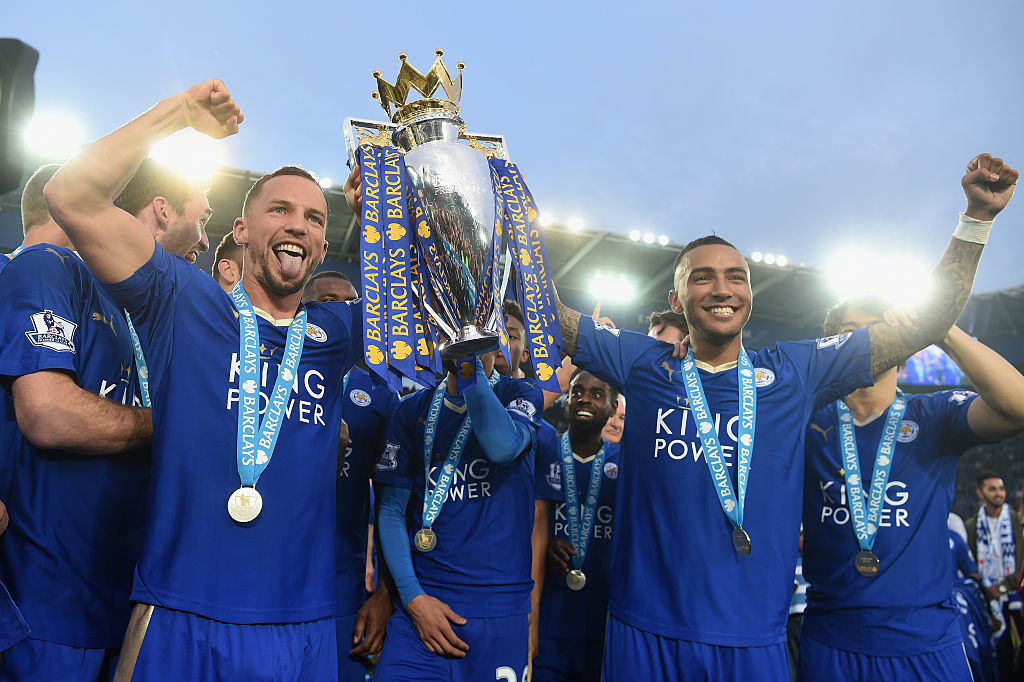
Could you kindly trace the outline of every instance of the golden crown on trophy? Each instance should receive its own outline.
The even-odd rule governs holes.
[[[380,70],[372,72],[379,88],[371,94],[381,105],[394,123],[401,123],[420,113],[441,111],[457,114],[461,97],[463,62],[458,62],[457,67],[459,72],[454,81],[441,59],[444,50],[439,49],[435,51],[436,59],[425,75],[409,64],[407,54],[403,52],[398,55],[402,63],[394,85],[382,80]],[[406,103],[406,99],[411,88],[422,94],[424,98]],[[440,85],[447,97],[432,97]],[[396,108],[393,115],[391,110],[393,104]]]

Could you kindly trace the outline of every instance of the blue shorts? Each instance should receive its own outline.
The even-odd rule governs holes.
[[[664,637],[638,629],[610,616],[606,636],[603,677],[606,682],[617,682],[621,680],[657,680],[665,682],[704,682],[709,679],[718,682],[751,682],[791,682],[787,653],[785,643],[761,647],[741,647],[721,646]]]
[[[534,658],[532,682],[600,682],[604,644],[603,640],[572,639],[548,637],[541,635],[539,643],[539,654]]]
[[[882,680],[956,682],[971,682],[973,678],[963,644],[959,643],[937,651],[912,656],[888,657],[856,653],[834,648],[805,636],[801,643],[797,681],[814,682],[821,680]]]
[[[111,680],[117,664],[118,649],[90,649],[74,647],[28,638],[4,652],[0,658],[0,682],[51,682],[55,680],[70,682],[93,682]]]
[[[420,640],[413,624],[403,610],[397,609],[388,623],[387,633],[374,678],[376,682],[479,682],[483,680],[496,680],[500,682],[525,682],[528,659],[529,631],[527,615],[492,618],[468,617],[465,626],[452,625],[455,634],[470,646],[464,659],[447,658],[430,652]]]
[[[355,623],[358,612],[346,615],[335,616],[336,627],[338,662],[338,682],[366,682],[366,667],[364,662],[349,657],[349,652],[353,646],[352,640]]]
[[[119,677],[134,682],[181,680],[196,682],[223,680],[314,682],[337,679],[338,665],[334,617],[302,623],[259,625],[245,625],[224,623],[190,613],[137,604],[133,612],[117,672]]]

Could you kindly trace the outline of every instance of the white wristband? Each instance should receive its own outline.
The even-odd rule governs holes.
[[[984,245],[986,243],[994,221],[984,221],[969,217],[963,213],[959,213],[959,222],[953,236],[959,240]]]

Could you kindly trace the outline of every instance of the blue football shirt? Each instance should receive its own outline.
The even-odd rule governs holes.
[[[810,584],[802,634],[839,649],[880,656],[906,656],[936,651],[962,641],[957,611],[951,596],[953,573],[948,540],[947,517],[954,498],[956,471],[963,451],[982,442],[967,426],[967,411],[976,394],[961,390],[922,395],[907,395],[907,408],[897,437],[885,498],[873,550],[880,560],[879,574],[869,579],[855,573],[854,558],[860,549],[850,523],[834,403],[815,411],[807,432],[807,457],[804,496],[804,573]],[[866,480],[872,471],[885,416],[855,428],[862,474]]]
[[[5,500],[12,521],[0,544],[0,558],[4,579],[36,638],[76,647],[91,648],[119,648],[130,613],[131,575],[141,547],[149,474],[148,452],[136,452],[106,457],[80,456],[58,451],[38,451],[19,431],[10,390],[0,391],[3,406],[0,441],[4,444]],[[0,374],[9,380],[40,371],[68,372],[80,387],[120,404],[137,405],[137,387],[131,343],[123,311],[109,298],[78,257],[68,249],[42,244],[26,249],[0,273]]]
[[[406,517],[415,573],[425,592],[447,603],[455,612],[466,617],[502,617],[530,613],[532,533],[534,522],[534,450],[532,446],[512,461],[500,466],[489,461],[471,431],[442,510],[432,527],[437,536],[437,547],[429,553],[417,552],[411,540],[422,525],[424,482],[424,430],[433,390],[424,389],[407,397],[400,403],[389,426],[387,442],[374,479],[380,484],[412,490]],[[502,377],[493,388],[502,404],[506,405],[512,417],[536,432],[540,420],[541,392],[531,381]],[[434,442],[430,489],[435,487],[438,468],[444,461],[464,416],[443,403]]]
[[[576,363],[629,397],[629,424],[624,433],[613,532],[610,613],[629,625],[665,637],[726,646],[763,646],[784,642],[799,535],[804,430],[814,407],[871,383],[870,346],[867,330],[814,341],[780,342],[775,350],[748,352],[756,372],[757,398],[756,435],[746,498],[744,527],[752,538],[752,556],[738,557],[731,541],[731,525],[719,503],[688,406],[679,361],[671,357],[672,346],[638,333],[604,327],[583,315],[579,327]],[[700,376],[734,486],[738,411],[737,371],[735,367],[714,373],[700,369]]]
[[[620,445],[607,443],[601,486],[590,541],[582,568],[586,577],[586,584],[583,590],[573,592],[566,584],[564,575],[548,572],[545,579],[540,610],[540,636],[603,641],[611,578],[610,572],[613,518],[620,467]],[[550,537],[569,540],[561,463],[560,448],[555,454],[557,478],[552,485],[559,495],[549,522]],[[581,514],[594,463],[593,457],[584,462],[574,458],[574,464]],[[553,470],[549,454],[544,469]]]
[[[339,599],[339,614],[355,614],[365,601],[365,574],[368,527],[371,510],[370,480],[384,445],[387,425],[398,403],[398,395],[382,383],[373,381],[367,371],[356,367],[351,370],[343,399],[343,416],[349,428],[349,439],[337,485],[337,525],[336,570]]]
[[[231,623],[283,623],[313,620],[334,615],[338,604],[335,571],[336,481],[343,376],[361,352],[359,306],[341,302],[309,303],[304,349],[282,423],[276,450],[256,486],[263,498],[263,512],[252,523],[238,524],[227,515],[228,496],[241,485],[236,463],[240,331],[235,306],[218,284],[208,275],[157,245],[153,257],[126,280],[106,287],[131,314],[146,353],[155,410],[151,492],[147,504],[146,536],[136,575],[132,599]],[[272,322],[259,315],[258,320],[261,346],[260,409],[264,410],[278,373],[290,321]]]

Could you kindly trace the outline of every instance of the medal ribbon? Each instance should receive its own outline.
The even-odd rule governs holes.
[[[887,484],[894,454],[895,444],[907,405],[906,398],[900,390],[887,411],[875,458],[869,494],[866,505],[862,481],[853,414],[842,400],[836,401],[841,449],[848,504],[851,515],[851,524],[861,550],[870,551],[873,547],[876,537]]]
[[[306,310],[302,306],[288,327],[287,341],[277,377],[262,420],[259,415],[260,399],[259,389],[260,375],[260,343],[256,313],[240,281],[230,292],[231,298],[238,311],[240,330],[237,448],[237,466],[242,486],[254,487],[273,455],[284,415],[287,399],[293,389],[303,349],[306,326]]]
[[[440,416],[447,384],[447,380],[443,378],[433,393],[424,430],[424,463],[425,468],[424,495],[422,518],[422,527],[429,529],[440,513],[455,475],[457,466],[471,430],[471,418],[467,411],[457,432],[445,461],[440,470],[433,493],[429,493],[430,473],[433,451],[433,445]],[[501,376],[493,370],[489,382],[492,389]]]
[[[735,493],[724,459],[722,449],[702,386],[692,351],[688,352],[681,364],[684,385],[705,458],[722,508],[734,528],[743,526],[745,497],[753,451],[756,422],[756,403],[757,399],[753,365],[741,344],[737,370],[739,397],[737,459],[737,484]]]
[[[138,335],[134,327],[129,313],[125,310],[124,312],[132,343],[136,364],[136,369],[139,382],[141,397],[141,401],[144,407],[151,408],[151,401],[149,384],[148,379],[148,366],[141,345]]]
[[[555,392],[560,392],[557,379],[554,375],[555,367],[560,362],[561,352],[557,343],[554,328],[559,325],[550,290],[546,291],[536,269],[543,256],[539,250],[531,250],[528,224],[527,195],[524,183],[515,165],[499,159],[491,159],[490,163],[496,196],[501,198],[503,203],[502,212],[505,230],[509,243],[509,251],[515,262],[517,273],[517,294],[526,322],[526,344],[537,380],[541,388]]]
[[[579,569],[583,566],[586,553],[591,537],[602,481],[603,468],[605,457],[605,448],[604,444],[595,456],[586,496],[581,513],[577,490],[573,454],[567,430],[561,437],[561,458],[569,540],[577,555],[571,559],[573,569]]]

